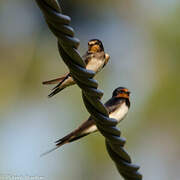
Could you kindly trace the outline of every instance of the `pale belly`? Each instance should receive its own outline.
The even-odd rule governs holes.
[[[124,119],[124,118],[127,114],[128,112],[128,108],[126,104],[125,103],[121,105],[121,107],[116,110],[109,115],[110,118],[118,119],[116,120],[119,122]]]
[[[114,118],[115,119],[119,122],[124,119],[128,112],[128,108],[125,103],[123,104],[122,104],[120,108],[119,108],[108,116],[111,118]],[[86,133],[90,133],[96,131],[97,129],[96,125],[95,124],[86,129],[83,133],[85,132]]]
[[[91,70],[97,72],[99,72],[102,68],[104,64],[104,61],[99,60],[98,62],[97,59],[93,58],[95,59],[93,59],[87,64],[86,69]]]

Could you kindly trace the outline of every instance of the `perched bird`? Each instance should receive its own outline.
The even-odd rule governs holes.
[[[113,91],[112,98],[111,98],[105,103],[105,107],[106,107],[109,114],[109,117],[112,118],[116,119],[118,123],[122,120],[124,119],[127,114],[130,107],[130,101],[129,99],[130,93],[128,89],[123,87],[119,87]],[[79,127],[67,135],[60,139],[55,142],[56,144],[56,146],[52,149],[42,154],[42,156],[51,152],[63,145],[67,143],[69,143],[79,139],[98,130],[96,126],[95,122],[91,116],[86,121],[82,123]]]
[[[97,73],[106,65],[109,60],[110,56],[106,53],[104,52],[104,48],[102,43],[100,40],[96,39],[93,39],[88,42],[88,50],[83,57],[83,59],[86,65],[86,69],[91,70]],[[52,89],[52,93],[49,94],[48,97],[52,97],[53,96],[65,88],[72,85],[76,84],[76,83],[73,79],[70,73],[68,73],[59,78],[47,81],[45,81],[42,83],[46,85],[53,84],[58,84]]]

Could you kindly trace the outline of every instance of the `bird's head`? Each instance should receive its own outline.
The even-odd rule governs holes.
[[[129,99],[130,93],[130,92],[127,88],[123,87],[120,87],[116,88],[113,92],[113,97],[121,98],[125,98]]]
[[[104,49],[103,45],[101,41],[97,39],[93,39],[89,41],[88,44],[88,51],[93,53],[97,52],[101,52],[105,50]]]

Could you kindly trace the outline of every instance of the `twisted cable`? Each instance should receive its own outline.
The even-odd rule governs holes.
[[[70,27],[71,18],[63,14],[62,13],[60,6],[57,0],[36,0],[39,7],[43,13],[44,17],[49,28],[52,32],[58,39],[58,46],[59,52],[63,60],[68,67],[71,74],[73,78],[82,91],[82,95],[84,103],[88,111],[94,119],[96,123],[97,127],[100,132],[105,138],[106,147],[109,154],[111,158],[114,162],[119,172],[125,180],[142,180],[142,175],[138,172],[139,166],[132,164],[131,159],[127,152],[123,148],[125,144],[126,140],[120,136],[121,134],[120,130],[116,127],[117,123],[116,119],[109,118],[109,115],[104,105],[102,104],[101,99],[103,95],[102,91],[98,89],[98,85],[97,81],[93,79],[95,72],[86,69],[85,64],[77,49],[80,43],[78,39],[74,37],[74,31],[72,27]]]

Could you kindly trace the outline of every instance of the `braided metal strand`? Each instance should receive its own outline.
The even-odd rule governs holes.
[[[127,152],[123,148],[126,140],[120,137],[121,132],[116,126],[118,122],[111,118],[110,119],[107,111],[105,107],[100,100],[103,95],[102,91],[97,89],[98,85],[97,81],[93,79],[95,72],[85,69],[85,64],[77,49],[79,45],[79,40],[74,37],[74,32],[73,28],[69,26],[71,20],[69,16],[63,15],[59,4],[57,0],[35,0],[42,11],[45,19],[50,29],[53,33],[58,39],[58,48],[61,56],[63,60],[68,67],[73,78],[76,82],[78,86],[82,89],[82,95],[84,103],[88,111],[94,119],[98,128],[98,129],[105,138],[107,150],[110,156],[115,163],[119,173],[123,176],[125,180],[142,180],[142,175],[138,172],[139,166],[131,164],[131,159]]]

